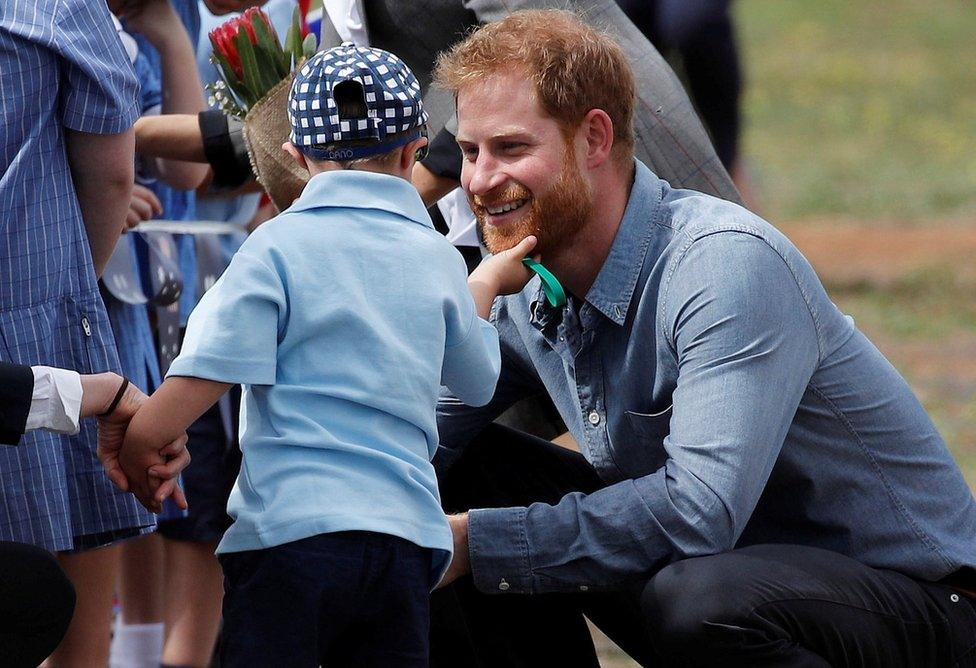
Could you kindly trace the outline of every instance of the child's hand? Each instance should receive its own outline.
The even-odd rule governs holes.
[[[187,437],[183,434],[166,444],[155,443],[149,436],[153,431],[149,425],[140,425],[131,430],[130,426],[147,400],[147,396],[130,384],[116,408],[108,415],[99,416],[98,423],[99,430],[98,454],[109,478],[122,490],[132,492],[147,509],[155,513],[162,512],[162,502],[171,496],[178,506],[185,509],[187,504],[184,494],[178,483],[178,474],[190,463],[190,455],[186,449]]]
[[[535,236],[530,235],[510,249],[488,257],[476,268],[469,277],[469,281],[481,282],[492,287],[497,295],[513,294],[521,291],[534,274],[522,264],[522,259],[528,256],[538,242]]]
[[[136,226],[142,221],[149,220],[156,216],[161,214],[163,210],[161,203],[155,194],[149,189],[138,184],[134,184],[129,207],[126,219],[126,231]]]

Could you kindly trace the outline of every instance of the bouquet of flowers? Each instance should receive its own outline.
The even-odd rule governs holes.
[[[300,6],[295,12],[283,46],[279,41],[268,17],[261,9],[253,8],[215,28],[209,35],[213,50],[213,60],[221,79],[208,87],[212,95],[211,104],[217,104],[223,112],[244,120],[244,135],[252,165],[258,180],[280,210],[286,209],[300,193],[308,177],[280,147],[288,139],[290,128],[287,113],[287,100],[294,72],[303,60],[316,52],[317,44],[315,36],[309,33]]]

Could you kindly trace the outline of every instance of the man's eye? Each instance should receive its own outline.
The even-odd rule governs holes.
[[[477,147],[474,146],[462,147],[462,155],[468,158],[473,159],[477,157],[478,151]]]
[[[508,152],[513,152],[518,150],[525,146],[525,144],[521,142],[504,142],[502,145],[502,150]]]

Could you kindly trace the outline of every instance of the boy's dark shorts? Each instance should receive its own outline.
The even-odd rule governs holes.
[[[216,404],[190,426],[187,432],[189,438],[187,446],[192,459],[191,464],[182,472],[181,477],[189,508],[184,517],[159,519],[158,532],[168,539],[198,542],[218,542],[232,522],[226,511],[228,498],[240,469],[241,459],[238,437],[241,386],[233,386],[227,395],[223,417],[220,404]]]
[[[220,658],[222,668],[256,667],[299,668],[326,666],[427,668],[429,657],[429,592],[431,584],[432,551],[400,538],[375,532],[350,531],[323,534],[265,549],[218,555],[224,572],[223,633]]]

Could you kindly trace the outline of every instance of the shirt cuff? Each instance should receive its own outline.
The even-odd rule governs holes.
[[[31,404],[25,430],[44,429],[55,433],[72,435],[78,433],[81,406],[83,393],[79,373],[70,370],[41,366],[33,366],[34,385]]]
[[[532,593],[532,579],[525,528],[527,508],[474,509],[468,513],[468,531],[469,553],[474,585],[481,591],[487,593]]]

